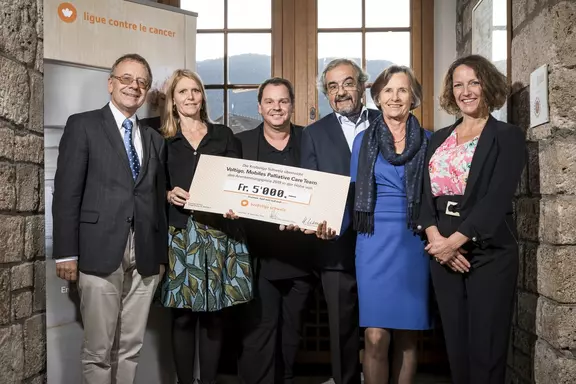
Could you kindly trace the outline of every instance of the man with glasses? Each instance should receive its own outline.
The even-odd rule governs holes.
[[[136,54],[126,54],[113,64],[108,83],[108,90],[111,96],[110,102],[101,109],[69,116],[59,147],[53,203],[53,250],[58,277],[70,281],[77,281],[81,303],[80,308],[84,329],[84,340],[81,355],[83,384],[110,383],[126,384],[134,382],[138,359],[142,345],[151,301],[167,262],[166,185],[164,167],[164,141],[161,135],[138,120],[135,112],[144,104],[152,79],[151,69],[145,59]]]
[[[351,151],[355,136],[367,128],[370,122],[378,116],[378,110],[369,110],[361,104],[368,76],[354,61],[347,59],[335,59],[327,65],[319,79],[319,86],[328,99],[333,112],[307,127],[302,134],[301,164],[303,168],[349,176]],[[320,277],[327,305],[329,320],[332,372],[336,384],[360,384],[359,355],[359,329],[357,288],[355,274],[355,249],[356,235],[351,226],[351,206],[354,192],[350,191],[340,236],[330,241],[319,240],[316,244],[314,266]]]

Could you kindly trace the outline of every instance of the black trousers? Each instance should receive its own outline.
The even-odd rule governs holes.
[[[455,272],[433,260],[431,262],[431,276],[439,308],[446,343],[453,384],[503,384],[505,380],[507,353],[516,288],[518,269],[518,249],[514,234],[511,232],[510,223],[504,223],[497,230],[498,245],[481,249],[472,247],[466,256],[472,266],[469,273],[463,274]],[[456,232],[461,218],[447,215],[441,207],[438,211],[438,227],[442,235],[446,237]]]
[[[194,384],[194,372],[196,345],[196,326],[199,321],[199,347],[200,379],[202,383],[211,383],[215,382],[217,374],[221,348],[223,339],[223,321],[221,312],[194,312],[188,309],[180,309],[172,308],[173,321],[172,328],[172,338],[174,361],[179,384]]]
[[[278,280],[269,280],[260,275],[258,282],[255,299],[244,308],[246,315],[246,323],[242,343],[242,349],[239,361],[239,376],[244,384],[292,384],[294,380],[293,368],[301,337],[300,331],[302,318],[305,308],[307,299],[313,287],[312,277],[306,277]]]
[[[332,374],[335,384],[360,384],[359,343],[359,327],[358,296],[355,272],[342,270],[320,270],[319,273],[327,305],[329,324]]]

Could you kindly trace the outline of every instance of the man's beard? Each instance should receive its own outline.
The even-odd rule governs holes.
[[[351,96],[347,95],[348,96],[340,97],[342,98],[336,97],[335,101],[336,105],[341,102],[343,101],[350,100],[350,105],[338,109],[336,112],[344,116],[348,117],[349,115],[356,114],[361,110],[361,103],[353,104],[353,100]]]

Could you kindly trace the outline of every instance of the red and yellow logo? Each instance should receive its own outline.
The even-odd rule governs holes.
[[[248,206],[249,203],[248,200],[242,200],[241,202],[241,206]]]
[[[77,17],[77,11],[75,7],[70,3],[66,2],[59,4],[58,11],[58,15],[61,20],[66,23],[71,23],[75,21]]]

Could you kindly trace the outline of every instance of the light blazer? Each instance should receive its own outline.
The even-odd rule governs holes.
[[[516,227],[511,223],[513,208],[512,201],[527,159],[527,150],[524,134],[519,127],[498,120],[490,116],[480,136],[472,161],[463,200],[459,207],[462,223],[457,230],[469,238],[473,243],[481,248],[485,248],[489,246],[498,246],[500,241],[510,236],[503,236],[502,231],[511,231],[516,240]],[[418,223],[422,230],[436,224],[436,211],[431,190],[430,173],[426,170],[424,174],[423,197],[422,207]],[[459,119],[454,125],[442,129],[434,133],[430,141],[425,164],[427,168],[431,157],[438,148],[449,136],[463,119]]]
[[[302,135],[301,158],[301,167],[309,169],[346,176],[350,176],[351,152],[340,124],[334,112],[306,127]],[[333,241],[320,241],[317,253],[317,267],[340,270],[354,270],[354,261],[355,252],[356,234],[351,225],[351,216],[354,194],[352,186],[349,191],[343,222],[341,226],[341,235]],[[381,113],[376,110],[368,109],[368,119],[371,123]]]
[[[67,121],[59,147],[53,203],[53,250],[54,258],[78,256],[79,270],[85,273],[107,275],[116,270],[121,264],[128,238],[130,227],[134,226],[136,267],[143,276],[158,274],[160,263],[167,263],[167,227],[166,212],[165,141],[159,133],[139,122],[143,151],[139,176],[134,182],[129,166],[127,154],[117,125],[109,106],[107,105],[101,109],[73,115]]]

